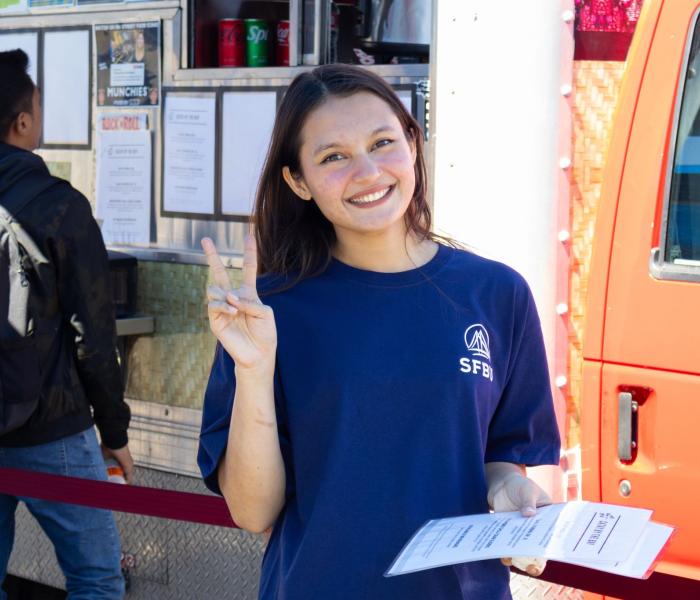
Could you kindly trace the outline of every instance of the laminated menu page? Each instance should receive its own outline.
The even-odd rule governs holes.
[[[423,525],[410,539],[384,575],[393,576],[443,566],[473,561],[506,557],[528,556],[545,558],[639,578],[645,577],[668,541],[674,528],[650,522],[652,510],[581,501],[541,506],[533,517],[524,517],[518,512],[490,513],[432,520]]]

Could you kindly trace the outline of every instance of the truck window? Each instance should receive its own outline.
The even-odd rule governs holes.
[[[671,178],[664,251],[664,259],[666,263],[700,267],[700,25],[700,20],[696,20],[689,51],[680,113],[677,125],[675,150]]]

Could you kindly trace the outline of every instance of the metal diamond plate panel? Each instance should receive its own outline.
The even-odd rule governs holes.
[[[8,573],[33,580],[48,585],[59,588],[64,588],[64,579],[56,561],[53,551],[53,547],[36,522],[26,509],[21,503],[16,513],[16,530],[15,541],[8,568]]]
[[[134,565],[129,571],[131,588],[126,598],[136,600],[207,600],[224,597],[233,600],[251,600],[257,597],[260,562],[264,548],[262,537],[231,529],[201,525],[124,513],[115,513],[122,540],[122,551],[133,556]],[[17,535],[8,571],[12,574],[64,589],[64,580],[56,561],[51,544],[23,506],[17,513]],[[199,479],[146,469],[138,468],[137,475],[139,485],[197,493],[209,493]]]

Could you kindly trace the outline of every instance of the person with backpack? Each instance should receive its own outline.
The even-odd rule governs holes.
[[[67,182],[50,175],[43,160],[32,152],[40,143],[42,119],[39,90],[27,74],[28,57],[21,49],[0,53],[0,204],[0,467],[33,470],[96,480],[108,480],[103,456],[116,459],[123,469],[128,483],[132,480],[134,467],[126,436],[131,413],[123,398],[123,385],[116,350],[116,328],[106,248],[87,199]],[[54,545],[70,599],[116,599],[124,596],[124,583],[120,566],[120,541],[113,515],[107,510],[0,494],[0,583],[4,580],[14,540],[15,509],[22,500]],[[100,432],[101,444],[97,440],[94,424]],[[7,598],[0,588],[0,600]]]

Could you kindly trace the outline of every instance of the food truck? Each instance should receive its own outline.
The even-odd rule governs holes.
[[[32,78],[41,87],[44,131],[39,151],[53,173],[67,179],[91,201],[109,251],[118,315],[119,347],[132,419],[129,434],[139,485],[186,492],[208,493],[200,480],[196,460],[202,401],[215,343],[208,326],[204,296],[209,271],[198,241],[205,236],[213,237],[236,277],[254,194],[279,99],[292,78],[303,70],[333,60],[363,64],[385,77],[420,121],[425,121],[432,9],[430,2],[347,2],[287,0],[157,0],[144,2],[91,0],[10,0],[0,3],[0,49],[23,48],[30,57]],[[224,588],[235,598],[255,597],[263,538],[237,530],[117,513],[131,598],[216,598]],[[9,574],[59,588],[64,582],[49,543],[24,509],[18,511],[16,542],[9,567]]]
[[[683,86],[695,18],[695,1],[627,0],[519,0],[450,2],[434,0],[165,0],[116,2],[100,0],[5,0],[0,6],[0,49],[22,47],[31,57],[31,74],[42,90],[44,130],[40,152],[54,173],[67,179],[90,199],[108,247],[118,314],[119,347],[132,419],[129,444],[137,464],[138,485],[208,495],[198,475],[196,453],[203,395],[214,348],[203,299],[209,273],[198,240],[212,236],[236,279],[255,190],[279,98],[295,75],[318,64],[336,61],[360,64],[386,78],[425,129],[432,210],[436,229],[518,269],[530,282],[541,317],[564,450],[560,469],[540,469],[531,473],[557,501],[581,497],[663,509],[645,490],[655,486],[651,473],[671,473],[689,439],[690,418],[679,426],[677,441],[664,441],[662,466],[651,463],[645,441],[660,409],[652,385],[605,375],[623,365],[683,374],[689,387],[698,362],[697,350],[685,344],[683,360],[675,364],[671,348],[679,338],[641,328],[621,346],[608,341],[610,323],[624,340],[626,303],[641,307],[646,288],[633,298],[619,291],[618,321],[604,319],[614,282],[629,283],[628,266],[615,252],[617,235],[625,235],[625,248],[637,243],[633,232],[617,234],[615,173],[641,185],[624,167],[628,137],[616,129],[604,199],[599,201],[602,167],[612,127],[653,122],[655,170],[639,159],[648,190],[664,195],[666,166],[672,158],[665,135],[675,142],[676,86]],[[175,598],[255,597],[264,538],[233,529],[117,512],[130,598]],[[663,118],[636,119],[633,107],[645,105],[630,87],[645,81],[644,63],[660,13],[677,5],[682,25],[667,25],[670,62]],[[10,574],[60,588],[63,580],[49,544],[28,514],[20,509]],[[692,307],[694,257],[663,243],[647,275],[662,286],[687,289],[682,305]],[[630,224],[666,239],[663,203]],[[629,435],[627,460],[614,456],[615,445],[602,434],[620,421]],[[621,355],[634,341],[642,348],[664,349],[663,361]],[[537,592],[546,597],[583,597],[583,592],[546,585]],[[645,33],[638,36],[628,65],[624,58],[641,10]],[[688,538],[682,534],[668,556],[682,565]],[[531,594],[538,581],[514,576],[515,593]],[[613,119],[622,78],[628,66],[630,74],[619,116]],[[670,504],[667,521],[681,520],[688,505]],[[698,480],[686,475],[666,483],[683,489]],[[592,231],[599,203],[602,212],[591,262]],[[681,166],[693,169],[692,133]],[[692,386],[677,407],[691,412]],[[683,272],[683,284],[666,275]],[[679,311],[663,311],[681,323]],[[680,565],[675,572],[698,576]],[[598,393],[608,379],[611,392]]]

